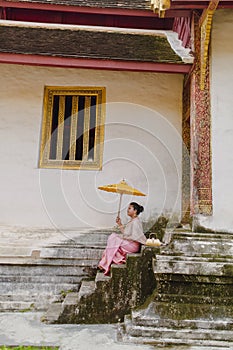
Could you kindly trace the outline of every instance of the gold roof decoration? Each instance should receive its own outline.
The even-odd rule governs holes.
[[[199,22],[199,25],[201,29],[201,42],[200,63],[200,90],[204,90],[205,86],[206,72],[208,63],[209,55],[209,49],[211,33],[213,16],[216,9],[217,9],[219,2],[219,0],[211,0],[207,8],[204,10]]]
[[[171,4],[171,1],[169,0],[151,0],[151,9],[152,9],[154,13],[156,13],[161,17],[163,18],[165,15],[165,11],[170,8]]]

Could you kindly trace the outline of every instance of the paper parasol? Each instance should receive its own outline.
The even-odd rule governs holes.
[[[145,194],[134,188],[128,185],[124,179],[117,184],[112,184],[103,186],[99,186],[98,189],[109,192],[118,193],[120,194],[120,198],[118,212],[118,216],[120,215],[120,211],[122,199],[122,195],[125,194],[139,196],[146,196]]]

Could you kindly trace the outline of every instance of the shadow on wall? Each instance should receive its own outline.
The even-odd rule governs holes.
[[[158,239],[162,242],[167,243],[170,241],[172,232],[177,229],[181,229],[185,231],[191,231],[193,223],[192,222],[193,220],[190,216],[189,221],[190,222],[183,222],[179,220],[179,215],[174,214],[172,215],[161,213],[155,220],[155,216],[154,216],[143,222],[143,227],[146,238],[150,238],[150,235],[154,234],[157,237],[153,237]],[[207,232],[201,227],[200,226],[200,231],[196,230],[195,232]]]
[[[165,215],[160,215],[155,222],[153,221],[154,222],[152,226],[150,224],[150,220],[145,223],[143,223],[143,226],[145,231],[145,235],[148,239],[150,235],[150,234],[155,233],[157,238],[162,242],[163,241],[167,226],[168,226],[169,220]]]

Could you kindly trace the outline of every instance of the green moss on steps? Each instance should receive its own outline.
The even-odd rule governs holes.
[[[112,265],[111,270],[111,278],[96,279],[96,286],[95,290],[87,295],[83,294],[77,304],[70,304],[64,307],[56,323],[85,323],[89,324],[104,323],[115,323],[123,320],[124,316],[129,313],[131,309],[144,303],[148,296],[152,294],[156,286],[154,275],[152,268],[152,258],[156,256],[160,249],[158,248],[144,247],[141,254],[128,254],[126,265]]]

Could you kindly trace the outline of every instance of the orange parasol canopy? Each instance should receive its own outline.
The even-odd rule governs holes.
[[[123,180],[116,184],[112,184],[103,186],[99,186],[98,189],[103,190],[108,192],[119,193],[120,195],[120,199],[118,211],[118,215],[119,217],[121,204],[122,199],[122,195],[125,194],[139,196],[145,196],[147,195],[134,188],[128,185],[124,179]]]

